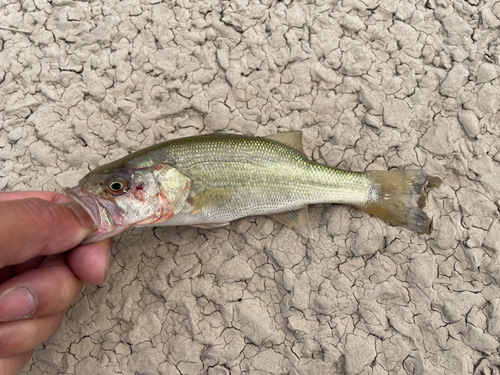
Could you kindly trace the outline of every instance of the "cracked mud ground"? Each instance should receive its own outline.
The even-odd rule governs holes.
[[[438,374],[498,374],[500,329],[500,1],[400,0],[295,1],[135,0],[116,1],[10,0],[0,5],[0,25],[29,32],[0,31],[0,190],[57,190],[74,184],[90,169],[162,140],[217,131],[263,136],[289,130],[303,130],[306,153],[317,161],[350,170],[421,168],[444,179],[444,186],[429,192],[427,212],[434,221],[435,232],[426,237],[386,225],[351,207],[329,205],[313,207],[309,212],[316,240],[307,240],[267,218],[247,218],[217,230],[198,230],[187,227],[130,230],[117,238],[108,281],[99,287],[87,286],[51,339],[39,348],[22,373],[37,374]]]

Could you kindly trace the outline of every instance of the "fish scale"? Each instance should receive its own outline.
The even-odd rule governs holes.
[[[173,141],[166,150],[155,151],[147,156],[158,163],[162,160],[175,160],[175,167],[192,179],[191,197],[205,190],[221,188],[235,190],[234,197],[224,204],[217,207],[209,207],[193,216],[191,205],[186,205],[184,209],[162,225],[178,225],[204,223],[225,223],[247,216],[267,214],[297,209],[305,205],[326,202],[362,205],[367,201],[371,182],[369,177],[361,173],[344,171],[322,165],[307,159],[305,155],[294,149],[268,139],[251,137],[227,135],[211,135],[197,138],[196,142]]]

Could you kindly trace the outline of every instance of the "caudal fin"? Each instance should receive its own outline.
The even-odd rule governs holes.
[[[423,189],[427,182],[427,174],[421,170],[406,170],[404,171],[380,171],[366,172],[372,179],[373,183],[372,188],[372,198],[366,205],[358,206],[360,209],[379,218],[392,225],[403,227],[418,233],[430,233],[430,220],[422,210],[425,204],[426,195]]]

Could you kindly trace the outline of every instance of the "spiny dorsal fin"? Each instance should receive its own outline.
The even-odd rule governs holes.
[[[269,139],[270,139],[299,151],[299,152],[304,153],[302,141],[303,134],[302,131],[289,131],[287,132],[279,133],[272,135],[263,137]]]
[[[303,236],[307,238],[315,239],[308,219],[308,206],[304,207],[296,210],[282,212],[268,215],[268,216],[292,229]]]

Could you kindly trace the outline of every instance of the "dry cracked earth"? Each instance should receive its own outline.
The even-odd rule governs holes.
[[[429,192],[427,209],[436,230],[428,236],[393,227],[350,207],[330,205],[312,207],[309,214],[316,239],[309,241],[265,217],[247,218],[221,229],[203,230],[186,227],[133,229],[116,238],[109,278],[102,286],[87,286],[50,340],[38,348],[23,374],[366,374],[499,375],[500,313],[500,1],[461,0],[231,1],[147,0],[101,1],[43,0],[5,0],[0,8],[0,190],[56,190],[73,185],[89,170],[138,149],[167,139],[213,132],[225,132],[261,136],[289,130],[303,130],[306,154],[320,162],[350,170],[421,168],[443,179],[444,185]]]

